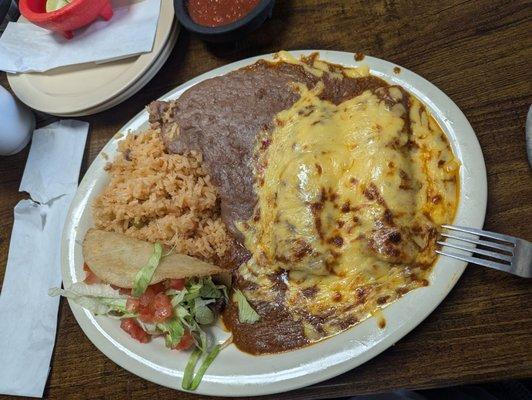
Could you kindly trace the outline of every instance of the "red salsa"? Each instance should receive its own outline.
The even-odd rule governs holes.
[[[189,15],[194,22],[200,25],[211,27],[223,26],[234,22],[240,20],[259,4],[260,0],[188,0],[187,7]]]

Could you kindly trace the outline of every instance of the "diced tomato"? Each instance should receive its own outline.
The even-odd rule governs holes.
[[[168,279],[166,282],[167,287],[173,289],[178,290],[182,290],[185,286],[185,279]]]
[[[139,297],[140,305],[142,307],[148,307],[151,302],[155,297],[156,293],[152,288],[153,287],[149,286],[148,287],[144,293]]]
[[[138,317],[142,322],[147,323],[152,323],[154,322],[153,318],[153,314],[148,307],[144,308],[140,307],[138,313]]]
[[[157,294],[165,291],[165,288],[163,283],[162,282],[157,284],[148,286],[143,294],[139,297],[140,303],[141,306],[146,307],[148,306],[150,302],[154,299]]]
[[[173,308],[169,297],[163,293],[158,293],[151,304],[151,308],[153,309],[153,318],[154,322],[162,322],[172,317],[173,313]]]
[[[186,330],[182,337],[180,342],[171,349],[178,350],[186,350],[190,348],[193,345],[194,341],[192,336],[190,332]]]
[[[133,338],[138,341],[142,343],[147,343],[150,339],[150,335],[144,331],[135,319],[132,318],[122,319],[120,327],[126,332]]]
[[[149,323],[156,323],[165,321],[173,315],[173,309],[169,297],[162,292],[156,293],[154,288],[151,286],[146,289],[144,294],[140,296],[138,307],[139,319],[144,322]]]
[[[92,272],[86,263],[84,263],[83,268],[86,274],[84,281],[87,284],[93,284],[102,283],[102,280]]]
[[[138,309],[139,315],[140,320],[147,323],[153,323],[153,313],[150,308],[150,305],[156,295],[153,289],[149,286],[143,294],[139,298],[139,305]]]
[[[162,292],[164,292],[166,289],[164,281],[160,281],[162,282],[148,286],[154,291],[155,294]]]
[[[129,297],[126,302],[126,309],[130,312],[137,312],[139,308],[140,302],[140,300],[136,298],[130,297]]]

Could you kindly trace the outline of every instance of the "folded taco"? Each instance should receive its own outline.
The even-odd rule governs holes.
[[[120,319],[122,329],[135,339],[143,343],[149,342],[152,337],[164,335],[166,346],[172,349],[181,350],[195,348],[192,359],[194,364],[202,353],[207,353],[206,358],[209,364],[220,349],[219,345],[209,346],[207,335],[202,326],[212,324],[227,302],[227,287],[212,280],[213,276],[225,273],[223,269],[190,256],[177,254],[157,243],[153,244],[116,233],[91,228],[87,233],[83,245],[84,267],[86,274],[85,280],[64,288],[52,288],[49,295],[61,295],[68,298],[97,315],[103,315]],[[193,366],[183,383],[183,388],[191,388],[200,382],[202,373],[192,381]]]
[[[154,252],[153,244],[117,233],[94,229],[90,229],[86,234],[83,244],[83,256],[86,264],[93,273],[104,282],[123,288],[133,288],[136,276],[145,266]],[[197,277],[212,276],[224,272],[221,268],[186,255],[172,253],[170,249],[160,246],[162,254],[150,280],[150,284],[155,284],[168,279],[183,279]]]

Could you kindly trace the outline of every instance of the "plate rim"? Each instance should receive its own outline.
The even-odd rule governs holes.
[[[130,86],[125,88],[115,96],[93,107],[77,111],[73,113],[68,113],[54,114],[55,116],[71,118],[88,116],[111,109],[127,100],[147,85],[165,64],[172,52],[177,42],[180,32],[180,25],[175,19],[169,37],[168,37],[159,54],[143,75]]]
[[[472,216],[471,227],[482,228],[484,221],[487,202],[487,177],[485,164],[481,148],[475,133],[465,115],[452,100],[433,84],[409,70],[396,64],[373,57],[367,56],[360,62],[355,61],[355,53],[326,50],[298,50],[289,52],[296,57],[318,51],[321,60],[338,63],[335,58],[351,60],[351,62],[341,64],[350,67],[368,63],[372,74],[383,77],[388,81],[393,80],[392,72],[395,67],[399,67],[402,72],[395,77],[400,80],[404,77],[415,80],[417,88],[407,84],[401,83],[409,91],[422,100],[442,127],[449,138],[454,151],[461,161],[467,160],[467,165],[462,165],[460,176],[460,188],[462,193],[465,178],[469,177],[471,187],[475,189],[475,208],[470,211]],[[293,390],[329,379],[359,366],[387,349],[405,336],[422,322],[446,297],[463,273],[466,263],[446,260],[439,258],[434,266],[434,270],[441,264],[448,264],[452,266],[448,280],[438,293],[433,293],[434,299],[428,307],[424,306],[421,310],[413,309],[407,324],[401,324],[388,334],[382,334],[379,340],[361,353],[308,373],[285,377],[269,377],[263,382],[227,384],[219,383],[215,379],[202,384],[194,393],[198,394],[236,397],[272,394]],[[71,309],[78,323],[91,342],[110,359],[125,369],[149,381],[182,391],[179,380],[169,381],[168,371],[155,370],[147,370],[134,353],[118,343],[100,327],[92,315],[69,300]],[[111,138],[88,168],[70,207],[62,239],[62,273],[64,282],[72,282],[67,278],[75,276],[75,266],[69,265],[69,256],[73,256],[73,249],[69,247],[69,235],[75,233],[76,227],[73,223],[73,214],[84,212],[78,209],[81,202],[90,196],[90,179],[106,162],[102,154],[118,140],[116,135]],[[276,52],[237,61],[204,73],[178,86],[159,98],[159,100],[168,100],[176,98],[185,90],[197,83],[209,78],[223,74],[254,62],[259,59],[271,59]],[[143,109],[121,128],[119,133],[130,129],[135,130],[143,127],[147,120],[147,112]],[[369,318],[335,337],[294,352],[314,349],[322,343],[332,341],[341,336],[347,337],[358,327],[373,319]],[[410,293],[424,290],[418,288],[385,308],[384,312],[399,305],[407,304]],[[460,215],[467,210],[463,205],[465,194],[461,193],[456,220],[460,217],[467,218],[469,214]],[[445,113],[436,114],[437,104],[443,99],[446,106]],[[379,64],[389,69],[389,73],[380,72],[370,68],[374,64]],[[463,137],[457,136],[453,127],[458,119]],[[467,147],[462,144],[457,148],[459,140],[467,141]],[[427,91],[434,100],[425,101]],[[473,174],[473,180],[464,173]],[[425,87],[422,91],[419,86]]]
[[[32,75],[42,75],[57,69],[40,73],[32,73],[6,74],[9,85],[18,98],[26,105],[36,110],[52,115],[73,114],[91,108],[97,107],[122,93],[135,84],[150,69],[161,53],[170,36],[177,21],[174,12],[173,3],[162,1],[160,7],[160,11],[155,34],[153,47],[151,51],[117,61],[132,59],[123,69],[128,74],[120,73],[120,83],[116,86],[100,88],[98,94],[92,94],[88,102],[81,93],[74,97],[77,105],[71,106],[72,96],[69,97],[69,102],[62,101],[60,96],[52,96],[35,88],[31,83]],[[106,63],[98,64],[88,63],[56,68],[83,68],[83,65],[88,65],[105,68]],[[21,16],[18,22],[26,22],[25,18]],[[105,91],[105,96],[101,95],[101,91]]]

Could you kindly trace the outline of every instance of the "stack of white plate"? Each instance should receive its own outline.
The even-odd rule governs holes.
[[[90,115],[110,108],[122,102],[140,90],[159,70],[168,58],[174,46],[178,36],[179,28],[176,21],[172,2],[163,0],[152,52],[137,56],[101,64],[89,63],[59,68],[43,73],[8,74],[8,81],[16,96],[23,102],[33,109],[53,115],[70,117]],[[22,16],[19,22],[26,22]]]

